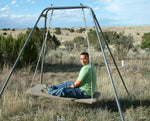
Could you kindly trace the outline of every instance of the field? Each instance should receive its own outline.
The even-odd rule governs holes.
[[[19,70],[15,70],[0,100],[0,121],[56,121],[58,116],[63,116],[66,121],[119,121],[121,120],[116,103],[112,87],[105,64],[103,58],[102,53],[95,51],[91,50],[92,56],[92,60],[95,64],[98,79],[97,80],[97,91],[101,92],[98,102],[92,105],[84,104],[69,102],[61,100],[55,100],[32,96],[26,94],[26,91],[30,88],[32,80],[34,73],[34,69],[30,67],[24,68]],[[121,61],[117,60],[116,61],[123,78],[130,94],[130,98],[126,92],[119,76],[109,54],[106,49],[108,60],[113,78],[123,113],[124,117],[126,121],[149,121],[150,119],[150,61],[150,52],[145,50],[145,51],[130,52],[125,62],[124,68],[121,65]],[[46,57],[45,66],[44,64],[43,83],[47,84],[52,85],[58,84],[67,81],[74,81],[77,77],[81,66],[79,62],[79,55],[82,50],[78,51],[74,50],[70,52],[62,49],[58,49],[57,51],[51,51]],[[2,86],[10,72],[11,68],[6,65],[3,70],[0,74],[0,89]],[[141,37],[144,33],[149,31],[145,29],[142,31],[135,29],[136,31],[130,33],[135,36],[133,37],[137,39],[136,44],[141,43]],[[38,69],[37,73],[33,82],[33,85],[40,83],[40,69]],[[126,27],[129,31],[124,31],[127,29],[117,29],[119,33],[119,31],[125,32],[125,34],[129,34],[130,30],[134,30],[134,27]]]

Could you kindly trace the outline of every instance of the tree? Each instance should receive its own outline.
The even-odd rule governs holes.
[[[106,31],[104,32],[103,33],[105,38],[107,42],[113,45],[115,45],[115,49],[117,54],[118,59],[124,59],[129,51],[133,46],[133,37],[130,35],[126,36],[121,33],[117,34],[119,33],[111,31]],[[96,50],[101,50],[97,35],[96,31],[94,30],[90,30],[90,32],[88,34],[89,40],[91,45],[92,44]],[[100,37],[104,48],[105,48],[105,44],[102,36],[100,33]]]
[[[72,41],[66,41],[64,42],[65,48],[69,51],[70,51],[74,49],[74,42]]]
[[[55,32],[53,33],[57,34],[61,34],[61,29],[59,28],[55,28]]]
[[[24,44],[27,39],[28,36],[31,31],[31,29],[28,29],[25,34],[21,33],[16,37],[18,38],[13,38],[12,35],[4,36],[0,36],[0,68],[2,68],[4,64],[5,63],[11,66],[12,65],[13,65],[21,50]],[[24,49],[24,50],[17,65],[17,67],[24,67],[29,65],[32,64],[36,63],[38,58],[38,53],[43,43],[43,30],[45,29],[40,29],[37,27],[33,33],[26,46]],[[55,49],[60,46],[61,43],[59,42],[55,36],[56,35],[51,36],[50,33],[48,33],[47,38],[47,43],[49,48],[46,50],[51,49]]]
[[[142,37],[143,41],[142,39],[141,47],[142,49],[149,48],[150,48],[150,32],[148,33],[144,33],[144,35]]]
[[[43,41],[43,37],[44,29],[43,28],[39,29],[37,26],[30,39],[31,40],[33,40],[36,44],[38,49],[39,48],[40,49],[42,47],[43,43],[44,39]],[[47,47],[46,50],[48,51],[50,49],[54,49],[58,48],[61,44],[59,40],[54,36],[56,35],[51,36],[49,31],[47,35],[47,40],[45,41],[47,41],[46,45],[47,43]],[[31,31],[31,29],[27,29],[29,30],[26,32],[26,33],[28,36]]]
[[[121,59],[125,59],[126,56],[131,48],[133,48],[133,36],[130,35],[126,36],[121,33],[117,34],[118,33],[114,33],[114,38],[113,38],[111,43],[114,45],[115,45],[115,47],[118,59],[121,60]]]
[[[2,37],[1,40],[1,47],[2,57],[3,63],[11,64],[12,59],[12,55],[13,45],[12,47],[13,43],[13,39],[12,35],[8,35],[7,37]]]
[[[88,32],[88,36],[90,44],[90,45],[94,46],[94,49],[97,50],[101,50],[100,47],[100,45],[98,39],[97,34],[95,30],[90,30],[90,32]],[[103,45],[104,47],[104,44]]]
[[[36,63],[38,58],[38,50],[36,44],[36,42],[32,39],[30,40],[29,40],[25,48],[24,49],[24,50],[20,58],[18,65],[20,67],[22,67],[30,65]],[[28,36],[25,34],[20,33],[17,37],[17,40],[15,41],[13,46],[16,47],[20,48],[15,52],[14,50],[14,54],[17,54],[17,56],[20,52]]]
[[[69,31],[72,33],[73,31],[74,33],[74,29],[72,27]]]
[[[85,41],[84,37],[80,36],[78,36],[74,38],[73,42],[76,44],[76,48],[79,49],[80,49],[81,45],[85,45],[86,41]]]
[[[52,49],[52,50],[56,50],[61,44],[59,40],[54,36],[56,35],[51,36],[49,32],[48,33],[47,37],[48,35],[47,40],[47,46],[48,46],[47,50]]]
[[[41,29],[38,29],[40,28],[36,27],[32,34],[32,35],[29,41],[30,41],[30,40],[35,42],[38,48],[40,48],[42,46],[43,42],[43,31],[45,30]],[[26,36],[27,38],[30,33],[32,29],[28,28],[25,34]]]
[[[83,33],[81,32],[85,31],[85,28],[79,28],[81,29],[77,30],[78,33]]]
[[[3,56],[3,50],[2,45],[5,40],[3,39],[5,39],[3,35],[2,37],[0,34],[0,70],[2,68],[4,63]]]

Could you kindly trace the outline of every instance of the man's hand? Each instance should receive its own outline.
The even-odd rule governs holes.
[[[72,88],[79,87],[82,82],[78,80],[77,80],[72,84],[74,85],[67,86]]]
[[[74,88],[74,85],[69,85],[68,87]]]

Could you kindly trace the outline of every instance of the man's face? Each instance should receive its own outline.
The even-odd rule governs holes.
[[[87,65],[89,62],[89,57],[86,55],[80,55],[80,61],[82,65]]]

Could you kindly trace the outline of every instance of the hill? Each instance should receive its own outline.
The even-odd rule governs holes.
[[[115,26],[113,27],[102,27],[102,31],[115,31],[119,33],[121,32],[125,34],[126,35],[127,35],[131,34],[134,38],[134,40],[136,44],[140,44],[141,43],[143,34],[146,33],[150,32],[150,26]],[[86,36],[85,32],[80,33],[77,31],[81,28],[71,28],[74,29],[74,32],[70,32],[70,31],[63,28],[61,28],[61,33],[60,35],[56,35],[56,36],[61,42],[72,40],[75,38],[73,37],[80,36],[86,37]],[[25,33],[27,29],[17,29],[14,31],[10,30],[4,31],[5,30],[0,30],[0,34],[2,35],[3,33],[12,34],[13,37],[17,37],[18,34],[22,32],[23,33]],[[55,29],[53,28],[52,27],[50,31],[52,35],[53,34],[54,34]],[[92,28],[87,28],[90,29],[95,29],[91,27]]]

